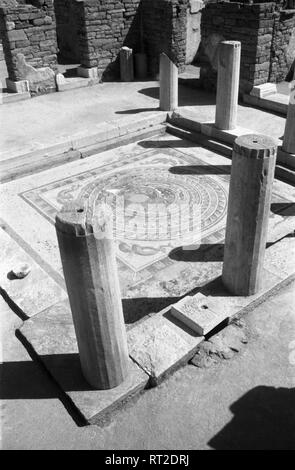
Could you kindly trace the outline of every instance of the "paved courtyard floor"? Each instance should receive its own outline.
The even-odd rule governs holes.
[[[82,138],[99,132],[103,123],[120,123],[127,117],[135,122],[140,118],[147,117],[155,113],[159,106],[159,83],[155,81],[126,83],[104,83],[95,86],[41,96],[25,101],[1,105],[0,110],[0,124],[1,128],[0,143],[0,157],[1,161],[19,156],[29,152],[46,148],[69,140]],[[243,127],[278,138],[283,134],[285,121],[284,117],[272,114],[266,111],[254,109],[248,106],[240,105],[238,115],[238,124]],[[186,107],[196,113],[199,121],[214,121],[215,105],[215,96],[204,91],[179,85],[179,107]]]
[[[157,204],[172,209],[174,204],[186,204],[186,212],[192,207],[200,207],[202,222],[197,240],[191,226],[192,237],[183,243],[181,237],[168,235],[156,240],[150,232],[134,234],[132,227],[117,241],[117,258],[123,299],[134,298],[143,300],[137,305],[126,302],[126,318],[133,322],[145,315],[163,308],[163,299],[176,299],[220,275],[222,266],[222,250],[225,231],[231,160],[190,142],[167,135],[141,141],[101,153],[85,159],[76,161],[29,176],[2,185],[0,208],[3,229],[47,274],[64,292],[64,283],[54,224],[55,215],[63,204],[76,198],[85,199],[94,194],[103,199],[114,195],[124,197],[125,211],[124,225],[128,228],[133,219],[129,212],[136,209],[139,202],[142,210],[150,204]],[[294,187],[275,179],[267,242],[272,243],[294,231],[294,217],[290,207],[295,201]],[[30,316],[40,311],[40,292],[33,276],[18,286],[23,298],[19,302],[25,316]],[[3,238],[3,269],[12,269],[16,259],[15,251]],[[56,295],[56,290],[43,279],[43,286],[50,299]],[[200,245],[198,250],[179,250],[183,245],[188,246],[194,243]],[[159,216],[159,231],[164,226],[165,218]],[[28,308],[28,295],[31,303]],[[10,282],[7,289],[12,289]]]
[[[1,375],[3,386],[1,386],[2,446],[6,449],[148,449],[295,449],[294,415],[295,405],[295,363],[294,359],[295,345],[295,287],[294,282],[246,316],[246,320],[250,333],[250,340],[243,352],[208,369],[201,369],[189,365],[177,372],[157,388],[149,390],[134,403],[126,408],[110,423],[103,428],[96,426],[78,427],[61,400],[59,391],[37,363],[33,362],[25,349],[13,333],[22,322],[0,298],[1,321],[5,347]]]
[[[65,288],[54,225],[54,216],[63,204],[77,197],[86,199],[95,193],[104,198],[123,194],[127,210],[125,224],[129,223],[128,215],[136,204],[162,204],[166,207],[180,201],[200,206],[202,217],[200,236],[189,243],[201,245],[197,250],[182,250],[181,236],[176,241],[164,239],[155,241],[148,233],[134,239],[133,229],[117,242],[117,256],[125,319],[128,326],[176,301],[181,296],[219,276],[221,272],[231,160],[190,142],[166,134],[143,140],[28,176],[1,185],[0,213],[1,217],[0,237],[2,246],[0,275],[3,352],[1,401],[3,447],[11,449],[50,448],[160,449],[195,448],[261,448],[292,447],[294,443],[290,410],[294,404],[294,368],[292,351],[295,336],[294,297],[294,283],[278,293],[247,316],[250,340],[243,353],[208,370],[187,366],[177,372],[159,387],[148,391],[103,428],[95,426],[79,428],[61,392],[32,359],[14,333],[24,320],[37,314],[54,303],[66,298]],[[48,145],[71,131],[87,135],[98,115],[95,100],[88,121],[73,111],[82,109],[83,94],[81,90],[79,108],[74,102],[68,128],[61,125],[69,118],[63,113],[72,98],[71,92],[62,94],[60,118],[56,119],[56,96],[52,95],[13,105],[15,115],[9,105],[3,105],[1,110],[8,110],[5,128],[8,132],[3,159],[11,152],[11,157],[20,151],[23,138],[23,151],[32,150],[32,133],[38,136],[37,148]],[[295,187],[275,179],[273,190],[268,236],[269,246],[284,237],[293,244]],[[284,118],[241,106],[239,125],[279,137],[283,131]],[[134,102],[125,101],[121,114],[137,114],[154,112],[157,105],[157,86],[148,85],[143,94],[141,88],[136,91],[152,104],[143,111],[136,97]],[[192,102],[191,94],[195,93],[200,120],[212,120],[214,113],[214,98],[185,88],[182,106]],[[30,263],[31,274],[21,282],[10,277],[10,272],[19,261]],[[100,94],[101,119],[118,114],[117,102],[109,96],[109,107]],[[20,116],[30,116],[35,102],[40,114],[32,122],[31,130],[26,120],[21,124]],[[40,120],[43,98],[45,107],[52,100],[46,127]],[[292,265],[293,247],[287,260],[281,260],[283,271]],[[93,86],[87,99],[101,92]],[[17,125],[14,139],[8,123]],[[272,277],[276,277],[269,262],[266,268]],[[131,84],[129,92],[134,97],[134,87],[140,84]],[[286,432],[278,432],[284,421]],[[28,103],[29,108],[17,108]]]

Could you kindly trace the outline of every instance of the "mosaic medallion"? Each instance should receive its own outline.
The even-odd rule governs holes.
[[[24,193],[22,197],[53,223],[57,211],[66,203],[77,198],[87,201],[94,201],[105,204],[113,211],[113,234],[117,244],[117,253],[120,273],[128,285],[139,282],[152,276],[154,272],[163,269],[173,263],[168,254],[177,247],[196,246],[210,240],[214,243],[223,240],[227,203],[228,176],[195,171],[205,163],[196,158],[170,149],[159,153],[159,150],[153,150],[139,156],[126,157],[119,162],[104,165],[90,171],[73,176]]]

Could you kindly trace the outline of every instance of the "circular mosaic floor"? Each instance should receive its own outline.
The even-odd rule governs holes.
[[[224,218],[227,202],[226,190],[218,180],[209,175],[179,174],[169,171],[169,167],[147,165],[119,171],[103,178],[95,179],[81,190],[79,197],[90,204],[104,203],[111,209],[113,216],[113,227],[114,237],[121,242],[119,246],[121,251],[128,251],[130,242],[136,240],[138,253],[144,255],[150,255],[159,243],[168,243],[170,247],[193,243],[201,236],[200,231],[208,231],[220,222]]]

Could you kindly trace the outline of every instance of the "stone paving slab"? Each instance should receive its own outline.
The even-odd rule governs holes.
[[[24,322],[18,333],[25,345],[38,359],[74,406],[79,415],[89,424],[94,424],[105,420],[113,412],[127,401],[139,393],[146,387],[149,377],[144,371],[130,359],[130,376],[119,386],[110,390],[94,390],[85,380],[81,372],[78,350],[72,318],[68,301],[64,301],[55,304],[38,315]]]
[[[130,357],[151,377],[151,385],[155,386],[166,376],[180,366],[185,364],[194,354],[198,345],[204,338],[187,327],[172,316],[169,307],[155,315],[143,321],[128,331],[128,342]]]
[[[190,329],[182,320],[174,317],[171,312],[172,305],[153,315],[147,317],[133,326],[127,327],[127,334],[130,357],[134,360],[130,362],[130,376],[121,386],[109,391],[93,391],[85,381],[81,373],[75,334],[68,300],[57,303],[23,323],[22,327],[18,331],[22,341],[43,365],[58,384],[83,419],[88,423],[95,423],[103,421],[113,412],[131,398],[140,393],[149,384],[155,386],[168,375],[181,366],[187,363],[193,356],[204,337]],[[219,309],[225,319],[251,310],[266,299],[274,290],[280,288],[289,277],[285,272],[279,276],[265,269],[263,276],[263,287],[259,293],[250,297],[231,296],[224,287],[220,277],[214,279],[201,289],[206,299],[206,304]],[[285,243],[279,242],[277,249],[288,249]],[[207,332],[212,331],[216,325],[212,323]]]
[[[280,276],[285,278],[294,274],[295,274],[295,237],[286,237],[279,242],[269,247],[266,251],[264,266],[270,271]]]
[[[260,291],[256,294],[247,297],[245,296],[231,296],[227,289],[223,285],[221,277],[215,279],[212,283],[205,286],[201,289],[202,293],[207,296],[208,302],[212,300],[219,305],[220,311],[224,310],[224,316],[230,318],[237,314],[241,315],[251,311],[288,282],[292,280],[292,277],[277,272],[275,273],[264,268],[262,279],[262,285]]]
[[[67,294],[33,259],[28,253],[24,250],[0,227],[0,243],[1,247],[0,256],[0,287],[4,292],[14,303],[24,316],[29,317],[43,310],[56,302],[67,298]],[[16,279],[11,270],[22,264],[27,264],[30,269],[29,275],[22,279]]]
[[[274,93],[262,98],[256,96],[252,96],[248,94],[243,94],[243,101],[247,104],[274,112],[282,114],[287,116],[288,109],[289,97],[281,93]]]

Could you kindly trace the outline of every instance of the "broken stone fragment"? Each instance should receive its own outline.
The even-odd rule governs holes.
[[[222,359],[230,359],[238,352],[240,352],[243,347],[248,341],[247,335],[243,329],[245,326],[243,319],[239,324],[239,326],[232,324],[225,328],[219,333],[213,336],[209,339],[201,343],[195,356],[191,361],[191,364],[201,368],[207,368],[215,364]]]
[[[31,270],[30,266],[27,264],[20,264],[16,266],[11,271],[16,278],[21,279],[25,278],[30,272]]]

